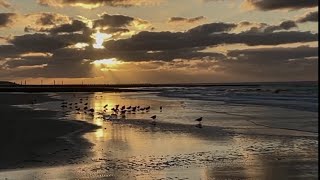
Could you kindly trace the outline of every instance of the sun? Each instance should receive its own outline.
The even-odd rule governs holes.
[[[103,44],[105,40],[111,38],[112,36],[111,34],[101,33],[98,29],[97,32],[93,34],[92,35],[91,37],[95,39],[95,44],[93,44],[93,47],[97,49],[102,49],[104,48]]]

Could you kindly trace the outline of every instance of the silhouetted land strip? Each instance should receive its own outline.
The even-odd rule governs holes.
[[[242,86],[259,87],[268,84],[283,85],[293,83],[298,83],[296,82],[282,82],[276,83],[228,83],[202,84],[198,83],[190,84],[119,84],[117,85],[111,84],[81,85],[76,84],[72,85],[20,85],[16,84],[4,85],[0,85],[0,92],[130,92],[145,91],[149,91],[146,89],[140,89],[138,88],[155,87],[199,87],[222,86]],[[302,85],[306,83],[311,83],[317,86],[317,83],[313,82],[300,82],[296,85],[300,84]]]

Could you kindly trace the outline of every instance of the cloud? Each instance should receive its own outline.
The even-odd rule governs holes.
[[[281,22],[279,25],[270,25],[262,23],[257,26],[253,27],[248,31],[252,32],[273,32],[283,30],[289,30],[293,28],[297,28],[298,27],[295,21],[289,20]]]
[[[135,19],[132,17],[127,16],[123,15],[114,15],[104,14],[100,16],[100,19],[94,21],[93,23],[93,27],[123,27],[128,25],[134,21]]]
[[[13,76],[36,77],[51,77],[76,78],[93,77],[92,70],[99,71],[92,62],[101,59],[115,58],[129,64],[125,68],[130,68],[130,63],[144,63],[145,70],[170,71],[169,67],[173,70],[185,71],[186,74],[197,72],[226,74],[239,78],[265,77],[265,79],[276,79],[276,75],[286,78],[301,76],[299,78],[314,78],[318,54],[314,47],[304,46],[292,48],[252,48],[259,45],[277,45],[318,41],[318,35],[310,32],[288,31],[296,27],[295,21],[284,21],[276,25],[249,22],[231,23],[218,22],[200,25],[183,32],[158,32],[142,31],[126,39],[112,40],[106,41],[104,49],[95,49],[91,46],[77,49],[70,46],[81,42],[90,44],[94,43],[91,37],[92,31],[84,22],[77,20],[71,22],[44,28],[42,33],[28,34],[12,37],[7,41],[12,45],[0,45],[0,76],[5,77]],[[130,32],[129,28],[137,18],[130,18],[123,16],[120,21],[113,17],[117,22],[112,21],[107,23],[107,28],[103,27],[100,31],[112,34]],[[230,50],[225,53],[207,51],[212,46],[243,44],[253,47],[243,50]],[[256,26],[261,29],[256,31],[248,30],[240,32],[235,31],[240,26]],[[35,52],[48,53],[52,54],[47,56],[23,55],[27,53],[35,54]],[[126,70],[119,67],[119,71]]]
[[[200,47],[215,46],[223,44],[244,44],[249,46],[264,45],[275,45],[291,43],[306,42],[318,41],[318,34],[314,34],[310,32],[290,31],[273,32],[259,31],[251,31],[251,30],[238,33],[227,33],[224,31],[229,31],[235,27],[237,27],[237,24],[227,23],[213,23],[211,24],[201,25],[184,32],[155,32],[143,31],[127,39],[105,41],[105,47],[111,50],[124,50],[137,51],[141,50],[148,51],[158,51],[179,49]],[[281,23],[283,28],[292,27],[286,25],[286,23]]]
[[[107,27],[112,28],[121,28],[129,26],[133,26],[137,27],[146,26],[146,28],[149,24],[150,23],[146,21],[141,19],[123,15],[110,15],[105,13],[100,16],[100,19],[94,20],[93,23],[93,27],[96,28],[98,27],[103,28]]]
[[[77,43],[92,43],[92,40],[93,41],[89,35],[85,34],[60,34],[62,35],[54,34],[44,34],[36,33],[34,34],[28,34],[20,36],[16,36],[12,39],[9,42],[13,44],[16,48],[23,50],[27,52],[51,52],[57,49],[63,48]]]
[[[29,57],[24,57],[18,60],[14,60],[8,61],[3,65],[11,69],[16,68],[30,66],[39,66],[44,65],[48,63],[50,59],[50,57],[46,56],[27,56]]]
[[[189,30],[188,29],[188,33],[192,34],[196,34],[198,35],[203,34],[201,35],[216,33],[226,32],[230,31],[238,26],[236,25],[238,24],[229,23],[225,23],[220,22],[216,23],[213,23],[201,25],[196,27]]]
[[[236,50],[232,50],[227,53],[228,60],[218,62],[218,66],[220,67],[220,71],[240,77],[244,79],[252,79],[252,77],[256,77],[257,80],[269,81],[282,80],[286,81],[291,80],[317,80],[318,64],[318,47],[301,46],[300,47],[286,48],[281,48],[277,47],[273,48],[260,48],[252,49]]]
[[[309,12],[304,15],[297,20],[297,22],[301,23],[310,22],[318,22],[318,11],[314,11],[316,12]]]
[[[316,57],[318,56],[318,47],[300,46],[299,47],[287,48],[284,47],[266,48],[246,49],[242,50],[232,50],[227,53],[227,57],[234,59],[235,58],[238,60],[263,61],[265,61],[265,63],[273,63],[282,60],[290,61],[291,60],[303,58]]]
[[[5,0],[0,0],[0,7],[7,9],[12,9],[13,8],[11,4]]]
[[[102,6],[125,7],[137,6],[148,5],[154,5],[158,4],[164,0],[151,0],[153,1],[147,0],[38,0],[38,2],[40,5],[49,6],[61,7],[66,6],[76,6],[86,8],[96,8]]]
[[[243,4],[244,7],[248,8],[252,8],[261,10],[266,11],[272,10],[287,9],[297,9],[306,8],[317,7],[318,5],[318,0],[245,0]]]
[[[27,14],[26,16],[27,18],[31,18],[35,23],[36,25],[43,26],[53,26],[62,24],[70,22],[70,18],[67,16],[61,14],[55,13],[43,12],[41,13]]]
[[[17,17],[17,14],[13,13],[0,13],[0,28],[5,27],[7,27],[11,25],[16,17]]]
[[[199,16],[197,17],[191,18],[177,17],[173,17],[169,18],[168,22],[171,23],[195,23],[206,19],[207,18],[203,16]]]
[[[13,45],[0,45],[0,61],[3,58],[10,58],[19,56],[19,54],[23,54],[21,53],[25,52],[17,48]]]
[[[45,32],[49,32],[53,34],[62,33],[67,33],[84,32],[90,32],[90,28],[88,27],[87,27],[86,23],[83,22],[78,20],[74,20],[69,24],[64,24],[47,29],[42,29],[39,31]]]

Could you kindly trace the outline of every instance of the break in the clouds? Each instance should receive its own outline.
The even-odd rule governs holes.
[[[203,16],[200,16],[192,18],[176,17],[173,17],[169,18],[168,22],[171,23],[193,23],[200,22],[206,19],[207,18]]]
[[[15,19],[17,15],[14,13],[0,13],[0,28],[2,27],[6,27],[10,25],[14,22],[14,17]]]
[[[45,6],[53,6],[57,7],[70,6],[77,6],[87,8],[95,8],[101,6],[128,7],[132,6],[151,5],[157,4],[163,0],[151,0],[153,1],[147,0],[38,0],[38,3]]]
[[[318,11],[314,11],[316,12],[309,12],[307,13],[303,16],[298,19],[297,22],[301,23],[308,22],[318,22]]]

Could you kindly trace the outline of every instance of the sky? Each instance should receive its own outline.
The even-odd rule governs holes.
[[[0,0],[0,79],[19,83],[26,80],[28,84],[50,84],[55,83],[74,84],[82,83],[91,84],[181,83],[271,82],[280,81],[318,81],[318,0],[312,0],[131,0]]]

